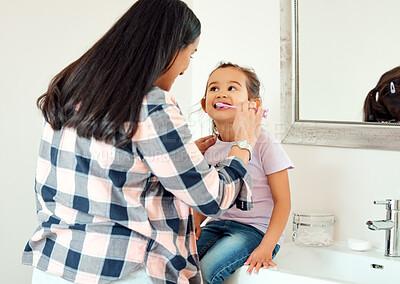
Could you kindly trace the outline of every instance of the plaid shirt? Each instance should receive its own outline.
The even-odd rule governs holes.
[[[55,132],[47,122],[44,127],[37,167],[35,185],[39,226],[26,246],[23,255],[23,263],[27,264],[77,283],[108,283],[144,267],[154,283],[201,283],[192,214],[193,209],[210,216],[219,216],[230,207],[236,199],[236,206],[248,211],[252,207],[251,179],[241,160],[234,157],[228,158],[215,167],[208,165],[192,139],[186,123],[172,96],[155,87],[144,99],[138,129],[129,145],[123,148],[116,148],[110,144],[77,136],[76,131],[70,128],[64,128]]]

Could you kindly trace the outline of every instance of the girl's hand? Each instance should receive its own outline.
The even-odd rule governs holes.
[[[277,266],[272,260],[272,251],[270,250],[267,252],[263,247],[259,246],[252,252],[252,253],[249,257],[244,264],[244,265],[249,266],[248,271],[247,269],[247,274],[250,274],[254,268],[254,273],[258,273],[259,270],[262,266],[265,270],[266,269],[270,266],[274,267],[276,270]]]
[[[195,143],[198,148],[203,155],[207,149],[211,146],[214,145],[217,139],[218,138],[214,135],[208,135],[210,136],[203,137],[199,139],[196,140]]]
[[[199,238],[201,233],[201,228],[200,224],[196,224],[195,222],[195,230],[196,242]]]
[[[246,140],[254,147],[258,138],[260,134],[261,122],[262,118],[263,110],[261,106],[257,108],[256,102],[250,102],[246,101],[239,104],[236,109],[236,112],[233,124],[233,130],[235,133],[235,141]]]
[[[201,214],[196,211],[193,211],[193,217],[194,225],[196,240],[198,240],[200,236],[201,232],[201,224],[207,217]]]

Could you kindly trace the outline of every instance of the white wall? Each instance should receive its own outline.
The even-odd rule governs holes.
[[[400,151],[383,151],[310,146],[284,145],[285,149],[297,168],[290,172],[293,210],[305,209],[326,210],[334,213],[336,219],[334,240],[344,242],[349,238],[357,238],[371,241],[374,246],[383,249],[385,235],[383,231],[378,232],[370,231],[365,224],[367,220],[374,220],[385,219],[385,206],[372,205],[374,200],[384,200],[388,198],[400,198],[400,182],[398,178],[400,170]],[[291,226],[290,221],[286,229],[291,233]],[[286,241],[290,241],[290,234]]]
[[[194,10],[202,24],[202,33],[198,51],[193,60],[193,103],[198,105],[193,109],[198,109],[200,100],[204,96],[206,83],[210,73],[220,61],[230,61],[237,64],[254,69],[262,83],[263,106],[270,109],[268,120],[263,121],[264,126],[274,134],[276,126],[279,130],[280,113],[279,98],[280,86],[279,75],[280,61],[279,54],[280,50],[279,33],[279,1],[250,0],[245,2],[241,0],[220,1],[206,0],[194,0]],[[197,112],[188,119],[193,127],[195,137],[208,135],[209,123],[204,114],[202,128],[199,129]]]
[[[0,92],[2,100],[0,105],[1,157],[0,173],[4,195],[0,202],[0,212],[2,220],[2,233],[0,237],[1,253],[0,268],[3,283],[30,283],[31,268],[19,264],[24,246],[36,227],[34,192],[34,175],[43,119],[35,106],[35,99],[45,91],[51,78],[90,47],[134,1],[130,0],[109,1],[105,0],[68,1],[54,0],[20,1],[0,1],[0,32],[1,36],[0,55]],[[399,152],[343,149],[305,146],[284,145],[285,149],[296,165],[296,169],[290,172],[293,208],[328,209],[333,211],[338,219],[335,239],[344,240],[349,236],[372,240],[377,245],[382,246],[384,234],[367,231],[363,223],[369,218],[384,218],[384,209],[372,206],[372,200],[399,196],[400,181],[396,178],[400,171]],[[203,23],[202,35],[198,53],[194,57],[192,69],[176,81],[173,91],[186,117],[194,104],[198,103],[204,92],[204,87],[209,73],[219,60],[228,60],[254,68],[265,86],[264,105],[270,109],[270,117],[264,123],[267,129],[278,136],[280,127],[279,90],[279,1],[250,0],[245,2],[237,0],[188,0]],[[196,136],[206,135],[208,126],[201,130],[196,119],[191,122]]]

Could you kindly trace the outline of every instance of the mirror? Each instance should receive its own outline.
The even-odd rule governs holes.
[[[281,103],[285,136],[281,143],[304,144],[343,147],[400,150],[400,124],[380,123],[366,123],[362,122],[364,100],[367,94],[377,83],[381,75],[399,64],[396,52],[400,46],[400,39],[393,38],[396,34],[396,12],[400,6],[400,2],[396,0],[354,0],[350,1],[342,0],[281,0]],[[383,30],[388,31],[389,35],[383,34]],[[364,47],[368,42],[370,47]]]
[[[362,122],[364,100],[369,91],[374,88],[382,74],[399,65],[400,36],[398,36],[400,1],[396,0],[299,0],[296,5],[297,16],[296,21],[298,60],[297,70],[299,79],[298,92],[299,120]]]

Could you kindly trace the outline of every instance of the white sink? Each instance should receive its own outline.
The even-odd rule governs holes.
[[[278,266],[278,270],[266,269],[260,269],[259,273],[250,275],[246,274],[247,266],[240,268],[229,278],[224,283],[226,284],[247,283],[258,284],[256,283],[281,284],[291,283],[300,284],[325,284],[332,283],[365,284],[400,283],[400,257],[383,257],[383,251],[372,250],[365,252],[359,252],[353,251],[341,244],[335,244],[329,247],[301,247],[289,243],[283,245],[280,250],[274,261]]]

